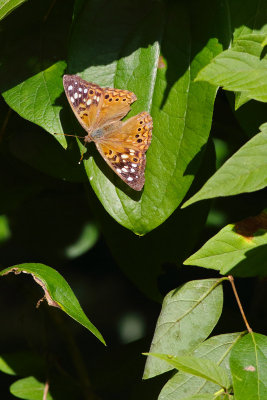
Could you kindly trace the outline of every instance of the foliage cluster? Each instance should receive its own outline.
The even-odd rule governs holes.
[[[259,0],[71,0],[0,0],[0,91],[2,95],[0,102],[0,242],[2,258],[1,285],[3,289],[1,320],[4,327],[0,361],[0,370],[10,391],[1,388],[3,396],[30,400],[91,399],[226,400],[254,400],[267,398],[267,336],[253,331],[266,327],[267,224],[267,128],[266,113],[267,91],[267,2]],[[93,145],[84,146],[83,141],[70,136],[83,134],[68,105],[63,91],[62,78],[64,73],[76,74],[99,85],[131,90],[138,97],[127,117],[146,110],[152,114],[154,127],[152,143],[148,151],[144,190],[138,193],[129,188],[107,166]],[[104,295],[109,283],[105,279],[108,268],[105,264],[118,266],[144,297],[162,304],[159,318],[150,322],[152,331],[138,341],[114,350],[112,356],[99,349],[112,341],[101,328],[101,310],[96,307],[96,299],[103,298],[108,309],[116,297],[116,285]],[[33,334],[27,346],[22,347],[24,336],[6,326],[5,319],[9,320],[17,298],[3,288],[19,287],[10,273],[21,274],[16,280],[23,282],[22,273],[31,275],[44,293],[45,305],[38,302],[38,312],[42,317],[41,329],[31,325],[25,336]],[[236,324],[224,311],[223,287],[231,295],[231,308],[236,301],[242,318],[247,329],[234,332]],[[249,298],[253,317],[246,318],[233,278],[250,278],[247,288],[254,288],[255,293],[247,292],[243,299]],[[97,286],[101,294],[90,295],[81,283],[90,273],[93,263],[97,266],[99,277],[104,283]],[[78,323],[92,333],[90,342],[81,342],[80,349],[75,338]],[[20,302],[33,303],[34,294],[26,289]],[[83,276],[74,292],[76,267]],[[191,270],[202,279],[187,279]],[[76,322],[70,326],[63,314],[70,316]],[[84,312],[77,298],[89,309]],[[105,260],[101,251],[111,251]],[[65,281],[65,270],[71,286]],[[21,320],[18,312],[12,318]],[[79,269],[86,259],[86,268]],[[79,165],[80,153],[85,155]]]

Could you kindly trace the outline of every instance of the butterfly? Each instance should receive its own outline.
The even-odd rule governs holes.
[[[146,152],[151,142],[153,125],[152,118],[148,112],[142,112],[134,116],[123,122],[121,120],[130,110],[130,106],[137,98],[134,93],[126,90],[107,88],[102,88],[96,84],[86,81],[75,75],[64,75],[63,80],[64,89],[68,100],[75,115],[82,126],[86,130],[87,134],[84,138],[85,143],[94,142],[100,154],[117,175],[132,188],[138,191],[142,190],[145,180],[144,172],[146,163]]]

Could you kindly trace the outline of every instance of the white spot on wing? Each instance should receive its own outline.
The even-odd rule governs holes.
[[[116,169],[118,173],[121,173],[121,169],[118,168]]]
[[[79,98],[78,97],[78,93],[75,93],[74,96],[75,99]]]
[[[87,93],[88,89],[85,88],[84,91],[84,93]]]
[[[73,104],[74,102],[74,97],[73,99],[72,95],[70,99]]]
[[[82,89],[81,88],[77,89],[80,91],[78,92],[82,92]]]
[[[132,181],[134,179],[132,177],[128,177],[127,179],[128,181]]]
[[[96,99],[98,103],[100,98],[99,97],[99,95]]]
[[[73,89],[73,86],[71,84],[68,88],[69,91]]]
[[[132,167],[134,167],[134,168],[138,166],[136,165],[138,164],[132,163]]]
[[[92,101],[90,98],[87,102],[87,105],[90,105]]]
[[[135,169],[133,168],[131,168],[131,172],[135,172]]]
[[[126,168],[124,166],[122,169],[123,172],[128,172]]]
[[[128,155],[124,154],[123,153],[121,157],[126,159],[127,157],[128,159]]]

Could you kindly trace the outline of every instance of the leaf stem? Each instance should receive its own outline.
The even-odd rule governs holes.
[[[232,275],[229,275],[228,278],[231,284],[236,300],[241,314],[245,324],[249,333],[252,333],[253,331],[250,326],[248,322],[245,314],[240,300],[235,286],[234,279]]]
[[[47,396],[49,389],[49,382],[48,379],[45,383],[45,385],[43,395],[43,400],[47,400]]]
[[[11,113],[12,109],[10,108],[9,108],[6,115],[0,130],[0,143],[2,140],[7,126]]]

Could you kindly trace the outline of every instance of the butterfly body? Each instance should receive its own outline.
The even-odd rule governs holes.
[[[144,173],[146,162],[145,154],[151,142],[152,130],[153,123],[149,113],[143,112],[125,121],[120,121],[130,110],[130,105],[137,99],[134,93],[124,90],[108,88],[103,88],[93,83],[88,82],[75,75],[64,75],[63,80],[64,88],[69,102],[77,118],[88,134],[84,137],[85,144],[94,141],[99,152],[108,164],[119,177],[131,187],[136,190],[142,190],[145,179]]]

